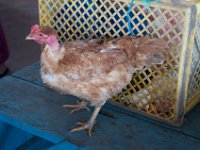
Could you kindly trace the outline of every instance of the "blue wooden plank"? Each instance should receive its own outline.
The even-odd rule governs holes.
[[[50,100],[52,98],[48,99],[44,97],[51,97],[51,92],[47,89],[37,90],[38,86],[34,86],[33,87],[31,83],[26,84],[22,84],[26,82],[16,79],[14,79],[10,77],[7,77],[1,80],[0,81],[0,92],[1,90],[0,99],[0,120],[1,120],[26,131],[44,138],[52,142],[56,143],[63,140],[63,139],[57,136],[55,136],[56,134],[48,129],[49,120],[43,119],[45,120],[39,120],[40,115],[44,115],[48,116],[50,113],[53,118],[55,112],[50,110],[51,111],[47,111],[49,110],[48,106],[49,104],[45,105],[46,103],[42,101],[43,99]],[[41,130],[46,130],[50,132],[42,132]],[[5,83],[5,86],[1,84],[1,82]],[[36,102],[35,105],[34,104],[33,106],[34,102]],[[56,99],[56,96],[53,97]],[[52,101],[50,101],[50,103],[50,105]],[[37,121],[38,119],[38,122],[34,122]]]
[[[11,150],[15,149],[32,138],[34,136],[31,134],[26,132],[19,129],[8,124],[1,121],[0,122],[0,150]]]
[[[87,136],[86,131],[84,131],[73,133],[68,133],[69,130],[75,126],[75,122],[80,120],[85,121],[91,116],[91,112],[82,111],[74,114],[73,115],[69,114],[69,109],[65,109],[60,106],[66,103],[74,103],[75,97],[61,95],[54,91],[16,78],[9,77],[0,80],[0,120],[2,120],[36,135],[53,142],[58,143],[64,141],[68,142],[81,148],[102,150],[119,149],[157,149],[200,149],[200,140],[171,130],[142,120],[113,110],[111,109],[103,108],[97,119],[97,123],[94,128],[96,134],[91,138]]]
[[[16,148],[16,150],[42,150],[47,149],[56,144],[54,144],[50,142],[35,136],[35,137],[32,138],[28,141]],[[11,143],[10,144],[11,146]]]
[[[77,147],[77,146],[72,144],[65,141],[63,141],[47,149],[50,150],[87,150],[84,148]]]
[[[40,76],[40,62],[38,62],[34,64],[24,68],[19,71],[18,71],[10,75],[14,77],[15,77],[28,81],[32,82],[36,84],[38,84],[44,86],[42,83]]]
[[[197,138],[199,138],[200,140],[200,116],[199,118],[200,110],[200,104],[199,104],[190,112],[185,116],[184,122],[182,126],[178,127],[171,126],[167,124],[159,122],[135,113],[121,108],[116,106],[111,105],[107,103],[104,107],[108,109],[111,109],[119,112],[122,113],[145,120],[157,125],[173,130],[176,132]],[[40,77],[40,72],[39,62],[36,63],[21,70],[13,74],[12,76],[15,77],[40,85],[45,87],[47,86],[43,84]]]

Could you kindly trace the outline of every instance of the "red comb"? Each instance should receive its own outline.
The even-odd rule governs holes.
[[[32,26],[31,29],[31,33],[33,33],[37,31],[39,31],[40,28],[38,24],[36,24]]]

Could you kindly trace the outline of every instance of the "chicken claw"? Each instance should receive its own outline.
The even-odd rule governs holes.
[[[87,123],[78,122],[77,124],[81,126],[76,128],[75,128],[69,131],[71,132],[69,133],[82,130],[87,129],[88,129],[88,132],[89,136],[92,136],[92,130],[95,123],[96,118],[102,106],[96,106],[94,111],[90,119]]]
[[[93,136],[91,135],[95,133],[93,132],[92,131],[94,123],[90,121],[86,122],[88,123],[78,122],[77,121],[77,125],[80,125],[80,127],[75,128],[69,131],[71,133],[76,131],[85,130],[83,129],[88,129],[88,135],[91,136]]]
[[[76,111],[78,111],[82,109],[86,109],[87,111],[91,111],[90,110],[87,106],[87,102],[86,101],[82,101],[82,102],[77,101],[77,104],[73,105],[67,105],[69,104],[61,105],[65,108],[74,108],[69,112],[72,113]]]

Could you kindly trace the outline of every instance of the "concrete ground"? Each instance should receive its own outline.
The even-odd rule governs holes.
[[[4,29],[6,36],[10,53],[10,57],[6,63],[9,68],[10,68],[11,72],[14,72],[18,70],[39,60],[40,56],[40,49],[39,45],[32,41],[26,41],[25,38],[28,33],[29,33],[31,25],[32,25],[39,22],[38,11],[38,0],[0,0],[0,19]]]

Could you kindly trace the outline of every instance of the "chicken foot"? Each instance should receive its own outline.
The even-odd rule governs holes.
[[[72,113],[76,111],[78,111],[82,109],[86,109],[87,111],[91,111],[90,110],[87,106],[87,102],[86,101],[82,101],[82,102],[77,101],[77,104],[73,105],[69,105],[69,104],[62,105],[62,107],[67,108],[71,108],[73,109],[69,112]]]
[[[80,127],[75,128],[71,130],[70,129],[70,134],[71,132],[80,131],[86,129],[88,129],[88,132],[89,136],[92,136],[92,130],[95,123],[96,118],[101,108],[101,106],[96,106],[94,111],[90,119],[87,123],[78,122],[77,125],[80,125]]]

